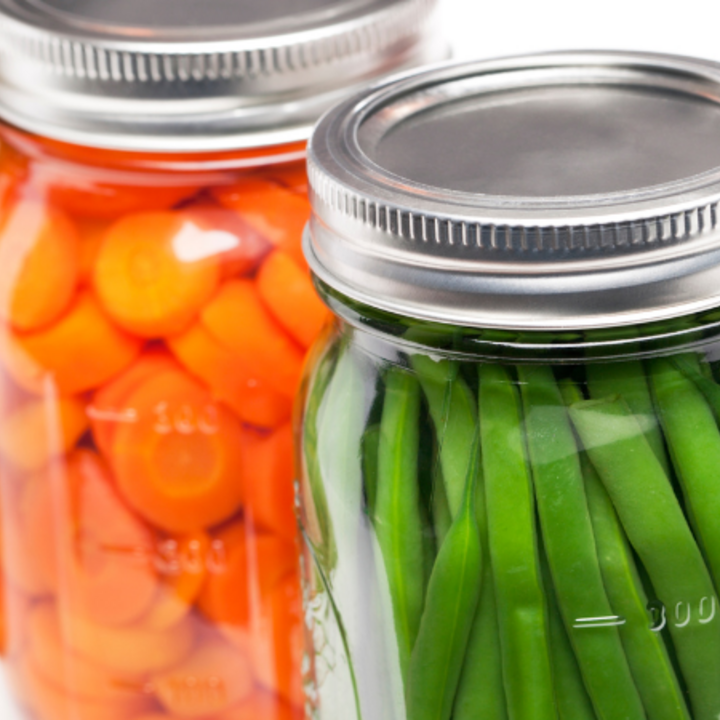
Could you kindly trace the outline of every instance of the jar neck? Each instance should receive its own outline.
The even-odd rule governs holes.
[[[720,308],[693,315],[648,324],[613,328],[547,332],[507,330],[492,328],[453,326],[395,315],[354,301],[315,278],[315,284],[325,303],[340,320],[343,331],[354,334],[358,342],[372,348],[372,353],[390,357],[399,350],[408,353],[419,352],[472,361],[485,359],[518,362],[573,363],[590,358],[595,360],[649,357],[675,352],[705,350],[720,340]]]

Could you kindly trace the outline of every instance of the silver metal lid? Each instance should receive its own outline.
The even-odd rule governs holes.
[[[432,38],[429,26],[436,0],[0,0],[0,118],[24,129],[67,142],[114,149],[186,152],[258,147],[306,140],[319,115],[370,79],[442,56],[446,49]]]
[[[321,121],[310,143],[309,162],[314,211],[305,250],[314,272],[327,284],[355,300],[406,316],[451,324],[531,330],[620,326],[684,315],[720,305],[720,65],[680,57],[618,53],[559,53],[436,68],[375,87],[341,104]]]

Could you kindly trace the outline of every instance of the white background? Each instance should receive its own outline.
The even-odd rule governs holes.
[[[670,0],[665,3],[654,0],[440,0],[442,25],[453,46],[455,57],[461,59],[489,57],[559,49],[630,49],[700,56],[720,61],[720,4],[715,0]],[[0,678],[0,720],[20,720],[12,708]]]

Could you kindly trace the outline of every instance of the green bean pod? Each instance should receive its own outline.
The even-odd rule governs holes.
[[[441,546],[452,524],[452,519],[445,489],[441,466],[438,458],[434,462],[433,473],[432,511],[433,523],[437,547]]]
[[[377,478],[377,491],[373,520],[388,579],[393,608],[395,630],[403,677],[407,677],[408,666],[420,623],[424,601],[425,583],[425,553],[422,521],[420,515],[418,484],[419,423],[420,417],[420,387],[416,379],[406,370],[392,367],[385,374],[385,394],[378,447]]]
[[[548,720],[557,718],[550,654],[548,621],[541,576],[532,485],[526,458],[519,398],[510,375],[504,367],[484,363],[479,369],[479,408],[483,466],[487,508],[489,544],[497,602],[503,673],[509,719],[514,720]]]
[[[619,629],[630,665],[646,709],[649,720],[689,720],[690,715],[670,658],[661,634],[651,629],[648,611],[648,600],[632,556],[631,550],[611,502],[593,466],[587,460],[584,464],[586,488],[602,572],[614,612],[624,621]]]
[[[307,392],[302,421],[302,431],[303,463],[301,468],[300,485],[303,498],[303,524],[304,530],[313,545],[316,556],[327,572],[337,562],[337,550],[334,538],[318,453],[318,438],[323,400],[333,375],[338,355],[336,346],[332,344],[326,349],[318,360],[312,382]]]
[[[679,355],[671,358],[671,362],[687,377],[692,380],[705,397],[705,399],[711,408],[716,419],[720,423],[720,386],[714,381],[710,364],[706,363],[699,364],[695,358],[688,357],[687,355]],[[706,374],[709,370],[710,375]]]
[[[570,415],[590,458],[619,516],[628,538],[643,562],[654,588],[667,611],[667,619],[683,675],[689,690],[694,720],[716,720],[720,711],[720,627],[717,617],[710,621],[717,608],[715,589],[704,561],[669,481],[644,435],[641,427],[631,410],[621,398],[613,397],[602,400],[584,401],[571,406]]]
[[[621,362],[591,363],[586,368],[587,380],[591,398],[600,399],[613,395],[622,396],[640,422],[647,440],[661,463],[666,474],[670,475],[670,466],[661,429],[657,418],[651,393],[642,362],[638,360],[630,360]]]
[[[436,362],[428,356],[414,355],[411,359],[411,363],[421,383],[435,428],[447,498],[452,517],[456,516],[462,504],[463,500],[471,450],[476,437],[477,411],[473,394],[459,373],[459,364],[445,360]]]
[[[519,366],[518,371],[525,413],[525,425],[536,497],[546,554],[560,610],[596,713],[601,720],[621,718],[642,720],[645,716],[643,705],[634,682],[616,625],[583,627],[583,623],[587,618],[608,617],[613,614],[605,589],[599,565],[575,435],[558,386],[549,366]]]
[[[596,720],[592,702],[585,687],[582,675],[561,615],[546,558],[543,558],[542,566],[545,591],[548,605],[549,628],[556,695],[560,720]]]
[[[650,375],[664,431],[667,438],[676,472],[682,486],[684,498],[692,517],[698,538],[715,582],[716,588],[720,586],[720,484],[717,480],[717,474],[720,469],[720,431],[712,411],[698,387],[668,360],[658,359],[650,361]]]
[[[471,462],[466,478],[466,492],[461,506],[439,551],[429,583],[420,628],[411,659],[407,690],[407,720],[450,720],[459,681],[465,659],[467,644],[481,591],[482,580],[482,549],[475,511],[475,487],[478,469],[478,442],[476,438],[471,454]]]
[[[453,720],[474,720],[478,718],[490,718],[500,720],[507,718],[507,706],[502,674],[502,661],[495,592],[488,545],[487,515],[483,475],[481,470],[478,475],[478,484],[476,494],[476,514],[483,552],[483,577],[481,594],[471,631],[454,707]]]
[[[364,433],[362,442],[363,476],[368,512],[372,517],[376,503],[378,480],[378,455],[380,436],[380,425],[376,424],[368,427]]]

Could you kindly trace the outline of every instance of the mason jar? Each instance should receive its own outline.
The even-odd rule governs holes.
[[[367,80],[443,54],[429,32],[434,0],[312,0],[249,2],[173,0],[1,0],[0,13],[0,520],[8,676],[24,713],[37,720],[286,720],[303,716],[302,658],[303,632],[293,495],[292,403],[307,350],[329,314],[315,294],[299,241],[310,211],[304,160],[309,129],[323,111]]]
[[[325,116],[310,142],[309,169],[313,215],[305,239],[305,254],[334,323],[314,347],[302,390],[299,441],[304,593],[312,709],[315,720],[711,720],[720,714],[720,236],[720,66],[688,58],[596,52],[549,54],[435,68],[385,83],[348,100]]]

